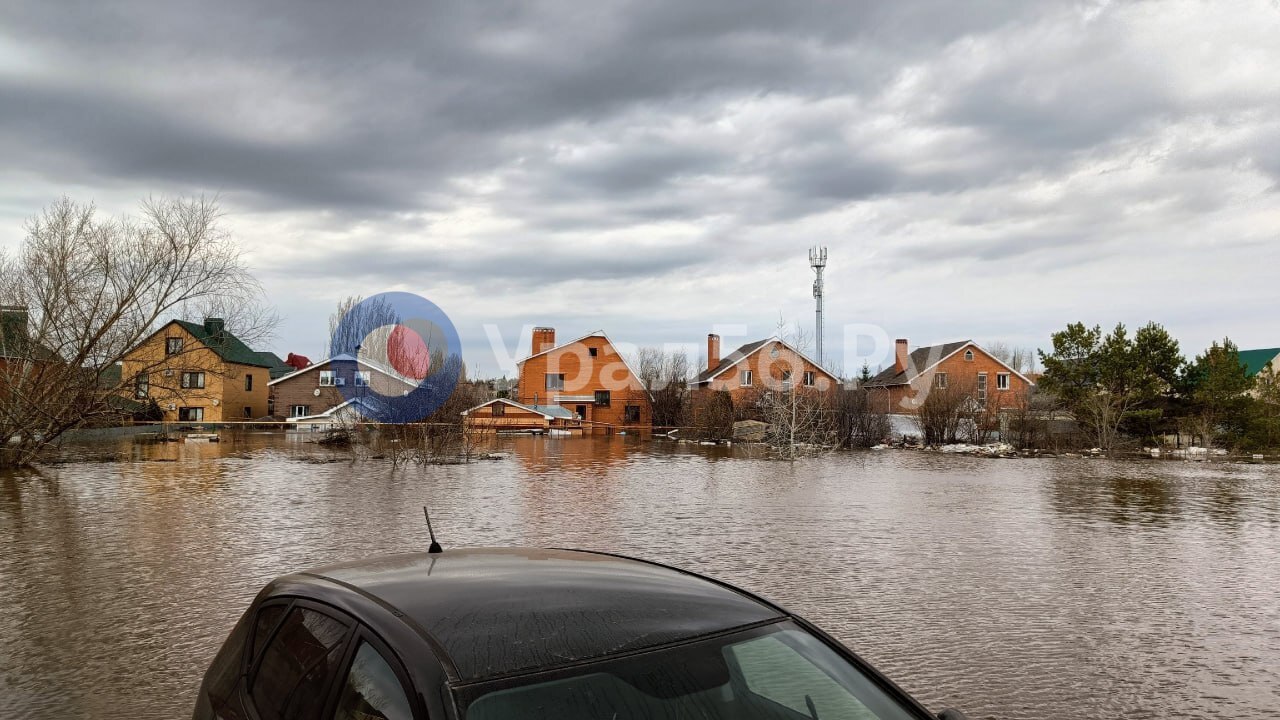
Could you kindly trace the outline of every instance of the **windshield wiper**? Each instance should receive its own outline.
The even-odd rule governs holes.
[[[815,705],[810,695],[806,694],[805,699],[806,705],[812,720],[819,720]]]

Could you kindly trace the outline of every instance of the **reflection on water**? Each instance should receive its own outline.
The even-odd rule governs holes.
[[[0,478],[0,704],[5,718],[167,718],[188,715],[200,675],[236,617],[267,579],[295,568],[426,546],[419,506],[430,502],[444,544],[574,546],[640,555],[707,573],[764,593],[829,629],[932,706],[956,705],[975,718],[1275,717],[1280,691],[1280,467],[1075,460],[993,460],[904,452],[842,454],[788,464],[733,457],[732,449],[683,447],[633,438],[499,440],[507,459],[432,468],[349,461],[311,445],[274,436],[245,435],[216,445],[119,443],[109,454],[122,462],[68,464]]]

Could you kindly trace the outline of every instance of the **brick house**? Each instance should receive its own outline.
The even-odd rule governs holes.
[[[268,390],[269,372],[275,363],[249,348],[245,343],[228,331],[221,318],[207,318],[202,324],[178,320],[171,320],[124,356],[121,369],[122,382],[131,387],[134,399],[141,401],[154,400],[165,422],[220,422],[262,418],[268,415]]]
[[[581,433],[584,422],[576,414],[559,405],[525,405],[506,398],[495,398],[462,412],[466,425],[473,429],[488,432],[542,432]]]
[[[354,398],[367,394],[372,397],[380,395],[386,397],[402,396],[414,390],[417,385],[393,372],[373,363],[346,355],[341,355],[293,371],[269,382],[272,416],[298,418],[322,415]]]
[[[970,340],[923,347],[909,352],[907,339],[898,339],[895,344],[894,363],[861,386],[869,391],[871,407],[880,412],[913,414],[930,389],[937,387],[960,387],[973,394],[976,401],[982,406],[995,401],[1000,409],[1012,407],[1035,385],[1030,379],[993,356]]]
[[[534,329],[530,356],[518,362],[519,377],[515,400],[525,406],[557,405],[567,409],[583,421],[587,428],[596,432],[612,432],[619,429],[649,427],[652,423],[652,400],[638,377],[602,331],[593,332],[569,342],[556,345],[554,328],[540,327]]]
[[[696,377],[692,384],[695,391],[729,391],[736,407],[748,406],[761,392],[794,388],[800,391],[825,392],[837,389],[840,385],[839,379],[789,344],[775,336],[745,344],[725,357],[721,357],[721,338],[715,334],[709,334],[707,340],[707,368]]]

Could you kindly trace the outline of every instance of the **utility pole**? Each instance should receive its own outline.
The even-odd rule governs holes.
[[[816,274],[816,278],[813,285],[813,295],[816,301],[815,321],[816,351],[818,365],[825,368],[825,363],[823,347],[823,295],[824,291],[823,278],[823,272],[826,266],[827,258],[827,248],[823,246],[811,248],[809,252],[810,264]]]

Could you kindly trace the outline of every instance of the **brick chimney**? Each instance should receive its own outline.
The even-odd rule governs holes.
[[[225,322],[223,318],[209,317],[204,320],[204,326],[205,332],[212,336],[216,336],[224,331],[225,327]]]
[[[712,372],[718,369],[721,359],[720,336],[716,334],[708,334],[707,339],[707,368],[708,372]]]
[[[0,307],[0,348],[3,348],[6,344],[10,345],[9,349],[16,352],[19,345],[26,342],[28,338],[28,330],[29,316],[27,306],[13,306],[5,305]]]
[[[900,373],[904,372],[908,366],[908,339],[896,339],[895,356],[895,372]]]
[[[532,345],[532,354],[537,354],[550,349],[555,346],[555,329],[551,327],[535,327],[533,330]]]

